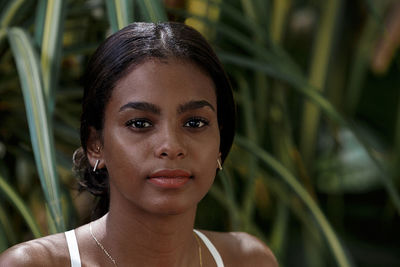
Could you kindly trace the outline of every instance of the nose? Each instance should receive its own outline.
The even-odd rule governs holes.
[[[184,158],[186,155],[186,151],[183,138],[179,135],[178,130],[175,129],[175,127],[165,127],[165,129],[160,131],[158,136],[159,140],[158,144],[155,150],[155,156],[159,158],[166,158],[171,159]]]

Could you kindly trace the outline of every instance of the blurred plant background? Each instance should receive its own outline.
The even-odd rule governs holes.
[[[400,58],[397,49],[400,43],[400,2],[395,0],[176,0],[28,0],[0,0],[0,252],[17,243],[44,235],[71,229],[89,221],[95,200],[85,194],[78,194],[76,180],[71,172],[73,151],[79,146],[79,125],[82,91],[82,76],[89,56],[105,37],[132,21],[181,21],[193,26],[204,34],[216,50],[232,81],[238,106],[237,137],[233,148],[209,195],[199,205],[196,227],[222,231],[248,231],[269,244],[282,266],[400,266],[400,178]]]

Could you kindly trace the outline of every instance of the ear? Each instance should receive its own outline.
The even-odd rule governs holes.
[[[99,133],[92,127],[90,127],[89,130],[89,136],[87,144],[87,157],[89,161],[91,166],[94,167],[96,163],[96,161],[99,161],[97,168],[98,169],[104,168],[105,165],[103,157],[102,146],[101,138]]]

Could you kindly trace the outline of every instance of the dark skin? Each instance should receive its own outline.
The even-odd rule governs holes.
[[[189,62],[169,58],[167,62],[156,60],[148,61],[137,67],[118,82],[106,107],[104,128],[101,134],[92,130],[88,146],[88,157],[92,166],[99,160],[99,168],[107,168],[110,178],[110,210],[105,216],[92,223],[93,232],[116,261],[118,266],[199,266],[199,258],[198,245],[193,234],[193,228],[197,205],[209,190],[214,180],[219,156],[219,127],[217,119],[217,104],[213,81],[195,65]],[[243,233],[220,233],[208,231],[202,231],[217,248],[226,266],[278,266],[273,254],[262,242],[250,235]],[[64,234],[57,234],[17,245],[8,250],[0,256],[0,266],[70,266],[68,250]],[[89,224],[75,229],[83,266],[114,266],[110,260],[97,245],[89,233]],[[190,178],[172,188],[161,186],[151,180],[152,174],[161,170],[180,170],[190,174]],[[205,245],[201,242],[203,266],[216,266],[215,262]]]

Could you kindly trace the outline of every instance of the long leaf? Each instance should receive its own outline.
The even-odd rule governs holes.
[[[276,156],[285,167],[292,171],[294,170],[293,164],[293,159],[288,151],[294,151],[294,142],[288,125],[290,125],[287,109],[287,98],[285,92],[285,84],[278,80],[272,82],[273,86],[270,97],[275,109],[282,116],[271,116],[268,124],[272,148]],[[271,240],[271,246],[278,259],[282,258],[287,247],[287,241],[289,221],[289,208],[284,203],[284,199],[281,194],[276,205],[277,212],[273,224]],[[281,44],[286,27],[287,19],[292,0],[274,0],[272,6],[272,11],[270,23],[270,37],[272,42],[276,48]],[[303,228],[310,225],[306,223],[303,223]],[[268,125],[265,120],[262,125]],[[295,214],[297,210],[292,208]],[[271,187],[271,182],[267,184]],[[275,188],[275,191],[280,191]]]
[[[14,27],[9,30],[8,35],[12,51],[15,59],[20,80],[27,114],[27,118],[36,164],[44,193],[53,219],[57,227],[57,231],[65,231],[64,223],[61,208],[59,189],[59,182],[56,170],[56,163],[54,153],[54,146],[51,123],[50,123],[46,109],[47,108],[43,91],[43,84],[41,78],[41,71],[37,55],[33,47],[32,41],[24,30]]]
[[[168,20],[167,16],[166,11],[162,2],[163,1],[145,0],[136,0],[139,5],[140,10],[143,15],[145,20],[149,22],[161,22],[166,21]]]
[[[216,22],[202,16],[188,12],[177,10],[173,10],[174,13],[192,17],[203,22],[210,27],[215,27],[218,35],[227,39],[227,41],[231,42],[243,49],[243,55],[252,55],[259,60],[267,63],[271,65],[276,69],[281,71],[285,71],[293,76],[303,76],[301,70],[282,48],[271,43],[268,44],[272,47],[269,49],[261,43],[254,42],[254,40],[234,27],[224,24],[221,22]],[[263,31],[256,27],[248,30],[254,33],[255,36],[264,36]],[[266,41],[266,39],[257,38],[261,41]]]
[[[26,0],[16,0],[12,1],[8,1],[8,3],[1,13],[0,18],[0,27],[5,27],[9,26],[9,25],[17,12],[21,6],[22,6],[25,1]]]
[[[7,6],[3,9],[0,15],[0,44],[6,36],[6,28],[9,27],[12,21],[19,9],[23,4],[25,0],[15,0],[13,1],[8,1],[8,2]]]
[[[20,213],[24,219],[31,231],[34,237],[37,238],[42,236],[40,232],[39,228],[29,208],[23,201],[21,198],[14,190],[5,180],[0,173],[0,189],[5,197],[13,204]]]
[[[400,214],[400,196],[393,182],[389,176],[386,169],[378,159],[373,151],[356,128],[339,113],[328,100],[327,100],[310,85],[305,80],[303,77],[289,74],[281,70],[276,69],[273,65],[263,62],[241,56],[235,55],[229,53],[219,52],[218,54],[222,62],[234,64],[243,67],[263,72],[270,75],[275,78],[288,82],[296,90],[315,103],[328,117],[342,126],[349,128],[360,142],[365,150],[381,172],[380,178],[383,185],[387,191],[396,208],[398,213]]]
[[[347,125],[346,121],[336,110],[320,93],[316,92],[312,86],[308,84],[306,80],[303,77],[288,73],[284,70],[278,69],[272,64],[258,60],[253,59],[248,57],[219,51],[218,53],[219,57],[223,63],[228,64],[233,64],[237,65],[241,67],[247,68],[265,73],[273,77],[286,82],[293,86],[293,88],[308,98],[316,104],[333,120],[343,125]]]
[[[327,0],[324,11],[316,38],[311,62],[309,82],[311,84],[318,90],[322,92],[325,87],[326,78],[328,73],[329,60],[333,50],[335,27],[337,24],[342,4],[342,0]],[[317,141],[317,136],[320,119],[320,110],[316,107],[314,103],[305,102],[302,117],[302,125],[300,137],[300,150],[302,154],[304,162],[309,166],[315,154],[315,149]]]
[[[48,110],[52,115],[55,102],[54,100],[60,65],[61,51],[63,32],[63,26],[66,1],[60,0],[47,0],[47,5],[42,7],[46,8],[44,26],[42,35],[41,58],[42,75],[43,77],[44,95],[48,106]]]
[[[242,217],[242,221],[247,221],[246,231],[252,233],[258,237],[265,241],[266,239],[263,233],[259,228],[254,222],[254,221],[249,218],[244,218],[246,217],[244,213],[240,213],[240,211],[237,206],[236,203],[232,202],[232,199],[227,199],[225,196],[223,191],[216,186],[213,186],[210,191],[210,194],[221,204],[227,209],[234,218],[234,221],[238,220],[237,217],[240,216]],[[239,228],[239,230],[243,230],[243,228]]]
[[[112,32],[115,32],[121,29],[126,26],[133,21],[133,16],[134,12],[133,7],[133,2],[129,0],[106,0],[106,4],[108,17],[110,22]]]
[[[281,202],[283,201],[279,201],[276,206],[277,211],[276,215],[274,219],[274,222],[271,233],[272,232],[270,244],[272,250],[278,259],[283,258],[283,253],[287,239],[288,232],[289,218],[289,211],[287,207]]]
[[[272,169],[285,181],[304,203],[314,217],[326,239],[331,250],[339,266],[344,267],[352,266],[351,262],[333,229],[321,210],[305,189],[293,175],[281,164],[268,153],[253,143],[241,137],[236,137],[236,143],[240,146],[259,158],[263,163]]]
[[[235,189],[232,183],[232,180],[230,175],[228,171],[224,170],[218,173],[219,178],[220,177],[224,191],[225,199],[229,200],[230,204],[231,203],[232,207],[229,211],[232,228],[233,231],[238,231],[240,228],[240,222],[239,217],[240,219],[239,210],[239,206],[237,203],[235,196]]]
[[[232,224],[237,225],[239,214],[240,213],[238,208],[235,202],[231,198],[227,198],[225,192],[223,192],[220,188],[215,185],[210,189],[210,194],[221,204],[227,209],[232,219],[233,219]]]
[[[374,4],[369,0],[365,0],[366,3],[370,11],[366,22],[356,47],[354,50],[355,52],[350,66],[349,77],[344,100],[345,108],[349,116],[353,117],[361,96],[363,84],[368,74],[371,62],[371,57],[374,53],[373,50],[376,49],[377,44],[376,43],[377,35],[385,30],[385,24],[384,26],[382,17],[391,1],[374,1]]]
[[[4,230],[0,222],[0,254],[4,251],[9,247],[6,237],[6,230]]]
[[[6,247],[9,247],[8,243],[9,244],[13,244],[17,243],[17,239],[15,235],[14,230],[11,224],[9,217],[2,204],[0,203],[0,227],[3,232],[3,236],[0,235],[0,241],[1,245],[2,246],[6,245]],[[0,253],[3,250],[0,246]]]
[[[239,72],[235,76],[237,77],[240,93],[242,97],[243,115],[245,123],[245,128],[246,136],[252,141],[257,143],[258,139],[258,134],[257,132],[253,106],[253,102],[251,98],[251,92],[248,84],[245,78]],[[251,218],[253,214],[255,208],[254,193],[256,187],[255,180],[257,171],[258,173],[257,159],[253,157],[249,157],[247,162],[249,173],[244,190],[244,195],[243,202],[244,212],[245,218]]]
[[[46,11],[47,1],[49,0],[39,0],[36,10],[35,23],[34,39],[36,44],[38,47],[42,47],[43,36],[45,27],[44,28],[46,17]]]

